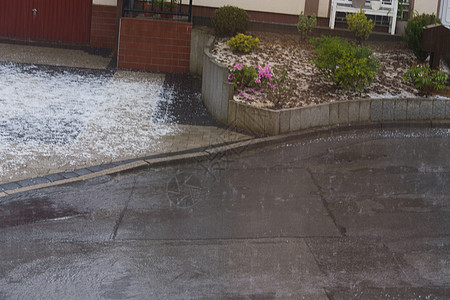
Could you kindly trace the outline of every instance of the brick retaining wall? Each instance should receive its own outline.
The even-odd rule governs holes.
[[[122,18],[120,28],[118,59],[118,68],[164,72],[189,73],[190,49],[192,23],[169,20],[136,18]]]

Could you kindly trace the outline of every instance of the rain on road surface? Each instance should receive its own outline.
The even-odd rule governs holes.
[[[353,299],[383,298],[388,299],[446,299],[450,293],[449,239],[450,229],[450,131],[446,129],[400,129],[395,130],[351,132],[248,152],[212,161],[102,177],[92,180],[8,196],[0,199],[0,298],[157,299]]]

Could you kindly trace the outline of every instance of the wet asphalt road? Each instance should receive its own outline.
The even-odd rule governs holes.
[[[107,177],[0,198],[0,299],[270,299],[274,298],[299,299],[448,299],[450,294],[450,227],[450,131],[446,129],[404,129],[400,130],[353,132],[280,146],[190,165],[175,166]]]

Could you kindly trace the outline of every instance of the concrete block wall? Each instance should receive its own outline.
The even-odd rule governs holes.
[[[359,124],[382,123],[421,121],[435,121],[450,120],[450,100],[444,99],[415,98],[413,99],[362,99],[325,104],[301,108],[279,110],[275,110],[253,107],[247,104],[234,101],[230,101],[229,106],[228,124],[258,135],[274,135],[327,126],[354,125]]]
[[[90,46],[95,47],[102,48],[106,48],[113,49],[115,45],[116,41],[117,21],[117,6],[97,5],[93,5],[92,8],[91,26],[90,41]]]
[[[204,49],[202,79],[202,100],[209,112],[219,121],[226,124],[228,120],[228,105],[233,96],[234,89],[234,85],[228,81],[229,70],[224,66],[216,62],[214,58],[212,57],[208,48]]]
[[[191,23],[168,20],[155,19],[133,18],[121,18],[119,37],[118,64],[119,68],[162,72],[189,73],[191,33],[192,25]]]
[[[197,75],[202,75],[203,67],[203,56],[204,48],[210,48],[214,41],[214,36],[210,33],[210,29],[203,27],[192,28],[191,35],[191,39],[190,62],[190,73]]]
[[[217,63],[208,48],[204,48],[203,65],[202,99],[209,112],[221,122],[231,127],[235,127],[257,135],[276,135],[303,130],[328,126],[344,126],[362,124],[376,124],[419,121],[450,121],[450,99],[415,98],[409,99],[360,99],[298,108],[277,110],[256,107],[232,100],[234,89],[233,85],[227,81],[229,71],[224,65]]]

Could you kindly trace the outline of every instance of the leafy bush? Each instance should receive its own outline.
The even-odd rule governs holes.
[[[237,35],[230,40],[227,44],[230,48],[232,51],[236,51],[240,52],[247,53],[255,49],[259,49],[259,40],[258,38],[254,38],[250,35],[245,35],[241,33],[238,33]]]
[[[365,87],[370,85],[374,78],[379,68],[379,61],[375,58],[371,57],[373,51],[364,46],[358,46],[341,40],[337,37],[330,37],[322,36],[322,38],[311,39],[316,51],[316,57],[314,61],[315,66],[327,77],[331,78],[335,84],[340,85],[345,90],[357,90],[362,91]]]
[[[348,29],[353,32],[359,44],[368,39],[375,25],[372,20],[368,20],[365,15],[365,13],[363,9],[361,9],[360,12],[352,14],[346,14],[347,23],[348,25]]]
[[[429,52],[423,51],[422,49],[423,27],[429,25],[440,23],[440,21],[434,14],[428,15],[430,14],[415,14],[408,22],[406,27],[405,32],[402,37],[409,47],[413,52],[418,60],[421,62],[425,61],[428,56],[429,56]]]
[[[347,43],[342,43],[339,37],[323,36],[319,38],[314,38],[310,40],[314,47],[316,52],[316,58],[312,61],[318,69],[327,77],[331,78],[334,74],[338,66],[338,61],[340,57],[342,57],[343,53],[348,45]]]
[[[247,29],[249,20],[249,16],[246,11],[240,8],[233,6],[227,5],[217,9],[214,14],[212,20],[212,24],[214,28],[216,35],[221,36],[233,36],[240,32],[241,33],[245,33]]]
[[[374,79],[376,73],[377,73],[379,65],[378,61],[374,58],[369,58],[372,53],[368,48],[361,47],[352,47],[349,52],[345,52],[343,56],[339,61],[339,67],[333,79],[335,83],[340,84],[345,90],[349,89],[362,91],[365,87],[370,85]]]
[[[447,79],[446,73],[442,70],[432,70],[429,65],[420,64],[416,65],[413,65],[406,73],[402,80],[405,84],[410,80],[414,85],[420,92],[422,94],[426,95],[431,94],[432,91],[437,91],[445,88],[445,83]]]
[[[317,19],[315,15],[314,14],[310,17],[309,17],[305,15],[301,12],[297,26],[298,31],[300,34],[302,39],[304,39],[309,35],[311,34],[312,30],[316,25],[317,23]]]

